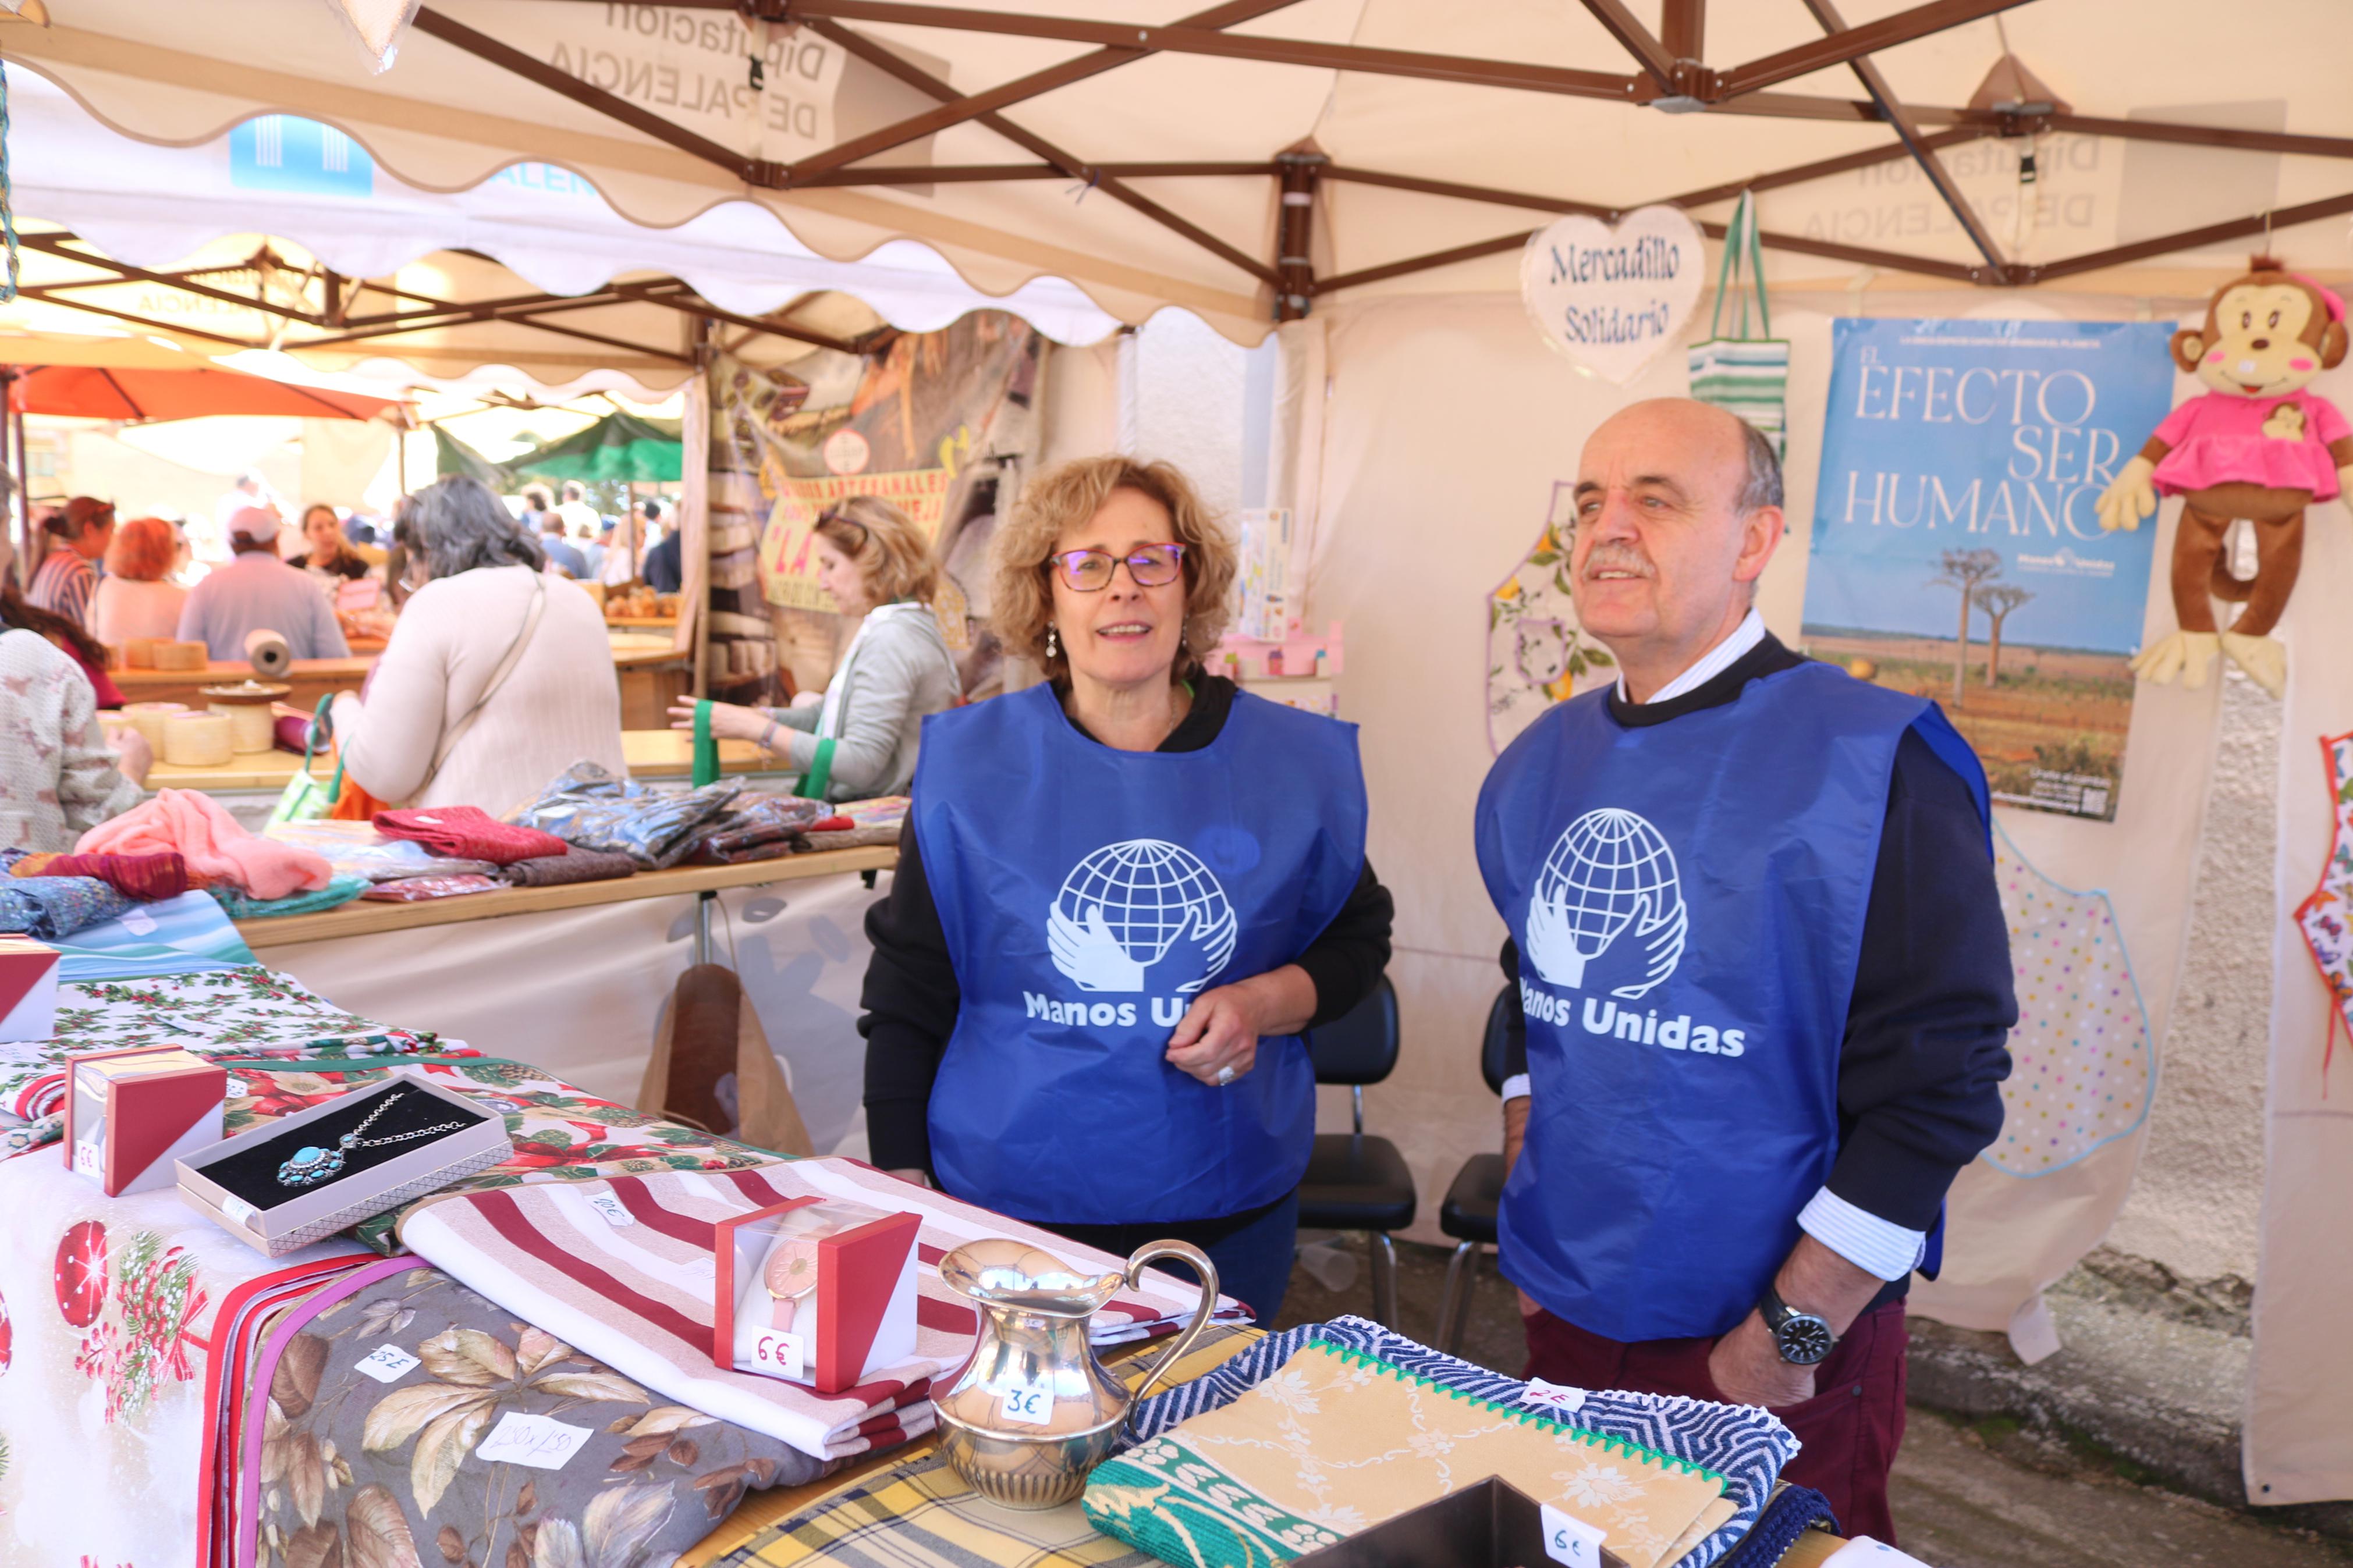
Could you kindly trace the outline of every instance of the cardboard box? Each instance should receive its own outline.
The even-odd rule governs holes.
[[[173,1186],[179,1158],[221,1141],[227,1069],[182,1047],[169,1045],[69,1055],[63,1156],[70,1170],[97,1182],[110,1197]]]
[[[823,1394],[855,1386],[871,1371],[893,1365],[913,1354],[915,1329],[915,1247],[920,1217],[911,1213],[891,1213],[844,1201],[809,1197],[768,1206],[717,1224],[714,1239],[715,1283],[713,1357],[716,1365],[807,1384]]]
[[[183,1157],[177,1163],[178,1188],[185,1202],[265,1255],[276,1258],[507,1160],[512,1152],[502,1116],[430,1081],[421,1073],[403,1068],[381,1080]],[[384,1097],[397,1092],[427,1097],[394,1107],[365,1135],[371,1139],[404,1130],[457,1122],[448,1131],[361,1149],[343,1149],[339,1138],[363,1122]],[[346,1154],[345,1168],[313,1183],[292,1185],[277,1177],[285,1162],[313,1150]]]
[[[47,1040],[54,1037],[60,957],[56,949],[30,938],[14,934],[0,937],[0,1044]]]

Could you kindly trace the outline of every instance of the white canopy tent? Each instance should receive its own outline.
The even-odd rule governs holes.
[[[1623,390],[1580,376],[1535,344],[1514,292],[1524,235],[1551,216],[1677,201],[1715,235],[1739,191],[1757,192],[1778,329],[1792,341],[1789,539],[1759,601],[1777,631],[1797,636],[1833,315],[2172,317],[2190,310],[2259,243],[2326,281],[2353,277],[2342,220],[2353,208],[2353,106],[2337,88],[2353,10],[2324,0],[2279,0],[2232,32],[2192,0],[1493,0],[1436,8],[1398,0],[1240,0],[1210,9],[990,0],[954,8],[872,0],[434,1],[419,9],[390,69],[374,75],[331,5],[54,0],[55,27],[0,29],[0,46],[128,136],[176,146],[213,140],[258,114],[300,115],[335,127],[385,175],[424,190],[466,192],[522,163],[568,170],[633,223],[674,229],[730,201],[765,206],[815,257],[845,263],[915,238],[990,296],[1059,276],[1122,322],[1180,305],[1244,343],[1285,322],[1273,502],[1296,507],[1313,536],[1312,614],[1348,622],[1347,712],[1364,721],[1377,863],[1398,893],[1407,1062],[1367,1099],[1434,1196],[1465,1152],[1492,1144],[1494,1110],[1473,1065],[1500,931],[1468,863],[1466,823],[1487,750],[1478,692],[1487,657],[1475,611],[1536,531],[1586,431],[1628,397],[1683,391],[1681,363],[1663,359]],[[2327,1242],[2353,1172],[2353,1126],[2314,1087],[2330,1006],[2288,920],[2323,851],[2328,821],[2310,778],[2313,740],[2353,730],[2353,545],[2336,517],[2315,528],[2284,637],[2296,651],[2277,740],[2282,796],[2258,900],[2273,911],[2270,1095],[2226,1141],[2192,1155],[2267,1181],[2247,1447],[2248,1496],[2281,1503],[2353,1495],[2340,1304],[2353,1290],[2353,1255]],[[2004,814],[2026,858],[2067,887],[2111,889],[2158,1038],[2188,972],[2189,910],[2220,709],[2213,689],[2143,688],[2131,721],[2137,784],[2113,825]],[[2150,1136],[2145,1131],[2034,1183],[1969,1170],[1956,1191],[1946,1277],[1914,1303],[1955,1323],[2047,1339],[2039,1293],[2113,1226]],[[1111,444],[1109,419],[1049,435],[1061,451]],[[2212,1273],[2254,1266],[2229,1248],[2179,1244]],[[2242,1100],[2250,1087],[2188,1062],[2185,1079]],[[2353,395],[2343,369],[2317,389]]]

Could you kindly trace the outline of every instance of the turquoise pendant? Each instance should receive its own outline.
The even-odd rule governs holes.
[[[278,1179],[281,1184],[300,1186],[328,1179],[340,1172],[345,1163],[341,1150],[305,1146],[279,1167]]]

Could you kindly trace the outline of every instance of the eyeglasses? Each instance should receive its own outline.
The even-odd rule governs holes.
[[[856,530],[862,540],[871,536],[871,531],[865,524],[831,507],[828,507],[819,513],[812,525],[813,530],[829,522],[836,523]]]
[[[1087,593],[1099,592],[1110,586],[1120,563],[1125,562],[1132,582],[1138,587],[1156,587],[1174,582],[1179,577],[1185,544],[1171,542],[1142,546],[1124,557],[1104,550],[1091,548],[1066,552],[1048,557],[1048,565],[1059,568],[1064,583],[1074,591]]]

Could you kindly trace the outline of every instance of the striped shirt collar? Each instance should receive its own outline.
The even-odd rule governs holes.
[[[1725,670],[1764,640],[1767,631],[1759,612],[1752,607],[1736,628],[1699,659],[1647,700],[1650,704],[1665,701],[1689,693]],[[1619,701],[1633,706],[1622,671],[1617,683],[1616,691]]]

